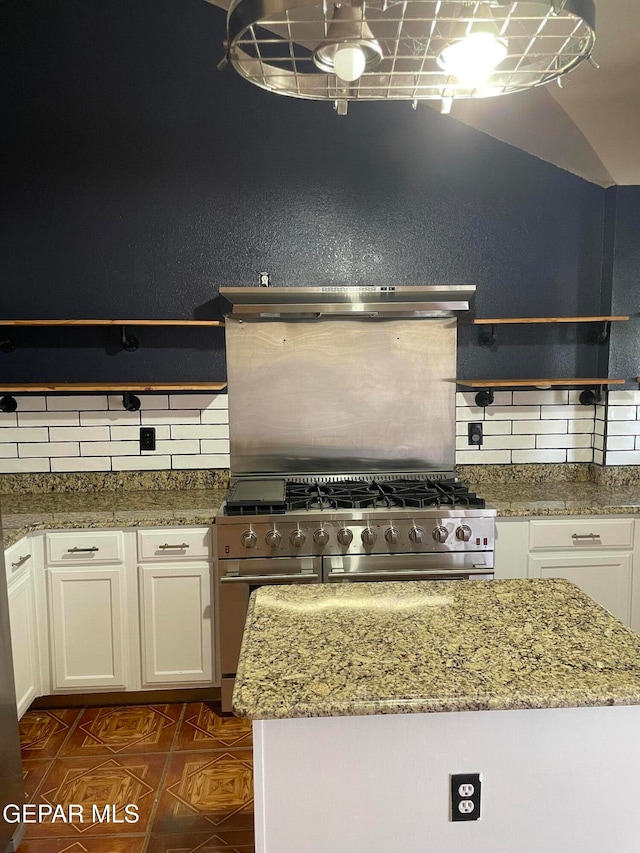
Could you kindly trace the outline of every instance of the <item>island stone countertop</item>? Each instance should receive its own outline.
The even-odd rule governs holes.
[[[457,583],[438,581],[260,587],[251,597],[233,700],[234,711],[240,716],[261,719],[569,707],[640,704],[640,638],[575,586],[562,578]]]

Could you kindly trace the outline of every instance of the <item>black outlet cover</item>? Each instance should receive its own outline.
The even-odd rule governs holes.
[[[140,427],[140,451],[155,451],[156,447],[156,432],[154,427]]]
[[[480,447],[483,443],[483,427],[482,423],[468,423],[468,445]]]

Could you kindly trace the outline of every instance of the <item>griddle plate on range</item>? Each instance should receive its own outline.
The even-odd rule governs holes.
[[[286,488],[284,480],[260,479],[241,480],[232,485],[227,499],[226,514],[231,516],[285,513],[287,506],[285,498],[285,492]]]

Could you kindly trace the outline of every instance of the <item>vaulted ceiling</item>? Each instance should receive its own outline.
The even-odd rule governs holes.
[[[586,61],[563,79],[563,89],[554,83],[527,92],[491,99],[459,101],[454,103],[451,117],[602,186],[621,185],[640,185],[640,0],[596,0],[597,16],[597,37],[593,57],[600,67],[598,71]],[[228,6],[227,0],[208,0],[223,8]],[[428,107],[440,109],[439,102],[424,101]],[[265,98],[279,96],[265,93]]]

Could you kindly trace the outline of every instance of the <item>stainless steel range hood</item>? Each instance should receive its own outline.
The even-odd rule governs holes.
[[[425,285],[421,286],[267,287],[222,287],[219,294],[231,303],[231,310],[224,312],[236,318],[281,318],[348,317],[355,318],[359,316],[376,318],[393,317],[450,317],[461,311],[469,310],[471,301],[475,293],[475,285]]]

